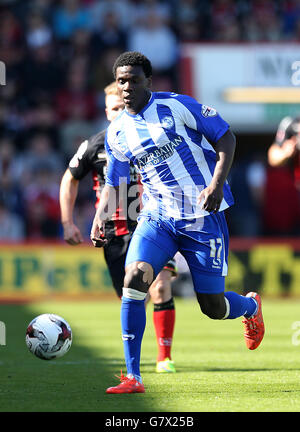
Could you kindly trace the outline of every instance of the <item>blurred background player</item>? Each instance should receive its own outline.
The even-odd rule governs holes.
[[[63,176],[60,187],[61,220],[64,232],[64,240],[69,244],[75,246],[84,241],[81,231],[74,222],[73,213],[80,180],[84,178],[90,171],[93,176],[93,188],[96,193],[96,209],[101,199],[101,189],[105,182],[106,164],[106,155],[104,147],[105,129],[82,143],[71,160],[68,167]],[[176,275],[175,260],[170,260],[154,281],[149,291],[154,306],[153,313],[153,319],[156,335],[158,350],[156,369],[157,373],[175,372],[174,363],[171,358],[171,351],[175,320],[175,311],[171,288],[171,278]],[[127,217],[119,207],[111,219],[107,221],[105,227],[105,235],[107,242],[104,246],[104,255],[110,274],[114,288],[119,298],[121,298],[125,271],[125,259],[130,240],[136,227],[136,218]],[[108,121],[113,121],[124,108],[124,104],[118,95],[116,83],[114,82],[104,88],[105,96],[106,114]],[[138,174],[133,166],[130,169],[130,187],[140,187],[138,183]],[[128,196],[128,208],[136,199],[136,193],[134,197]]]
[[[268,151],[268,160],[270,167],[268,171],[265,196],[266,196],[265,211],[266,226],[270,234],[293,235],[300,235],[300,116],[295,117],[284,117],[279,124],[274,142],[270,147]],[[276,200],[270,199],[276,195]],[[277,211],[280,207],[280,212]]]

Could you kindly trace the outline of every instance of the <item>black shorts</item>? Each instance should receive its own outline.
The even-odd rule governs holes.
[[[115,236],[111,237],[108,243],[104,247],[104,255],[107,266],[112,280],[113,286],[119,298],[122,296],[122,289],[124,285],[125,267],[125,262],[127,251],[132,235],[131,233],[125,235],[119,236]],[[175,260],[171,259],[163,268],[172,272],[172,276],[177,276],[176,265]]]
[[[126,255],[130,240],[131,240],[132,234],[127,234],[120,236],[114,236],[110,238],[108,243],[104,247],[104,255],[112,281],[114,289],[119,297],[123,296],[122,295],[122,289],[124,285],[125,267],[125,263]]]

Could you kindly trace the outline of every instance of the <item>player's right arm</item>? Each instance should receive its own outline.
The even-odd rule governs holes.
[[[78,190],[79,180],[75,179],[69,169],[68,167],[62,178],[60,186],[60,190],[59,194],[61,214],[61,220],[64,232],[64,239],[68,244],[73,245],[77,245],[83,242],[83,238],[81,233],[78,227],[74,224],[73,217],[73,212],[75,203],[77,196]]]
[[[95,247],[102,247],[107,243],[107,239],[105,237],[105,222],[109,220],[116,211],[118,206],[118,198],[119,186],[110,186],[106,184],[103,189],[101,193],[101,199],[94,218],[91,231],[90,237],[92,242]]]
[[[110,137],[109,131],[111,130],[109,126],[105,141],[105,148],[108,158],[108,162],[106,178],[106,182],[101,194],[101,199],[94,218],[90,237],[94,246],[97,247],[102,247],[107,242],[105,238],[105,222],[111,218],[119,206],[124,193],[123,187],[124,185],[127,193],[127,186],[130,182],[130,163],[126,156],[121,153],[114,145],[114,139]]]

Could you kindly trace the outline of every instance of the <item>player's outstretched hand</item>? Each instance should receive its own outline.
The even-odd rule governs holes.
[[[83,238],[81,233],[77,226],[75,224],[71,223],[65,223],[63,224],[64,234],[64,240],[69,244],[73,246],[75,246],[83,242]]]
[[[219,187],[219,188],[212,187],[210,184],[209,186],[203,189],[199,195],[197,200],[198,204],[202,204],[202,209],[207,211],[208,212],[218,213],[223,197],[223,188]]]
[[[100,220],[100,222],[98,219],[96,214],[94,220],[90,236],[92,242],[94,246],[98,248],[103,247],[107,242],[107,238],[106,240],[105,233],[104,222]]]

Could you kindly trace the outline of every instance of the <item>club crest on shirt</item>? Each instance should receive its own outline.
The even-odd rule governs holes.
[[[217,111],[213,108],[205,105],[202,105],[202,107],[201,114],[205,117],[213,117],[217,115]]]
[[[161,120],[161,124],[163,128],[171,129],[174,125],[174,121],[172,117],[170,116],[166,116]]]

